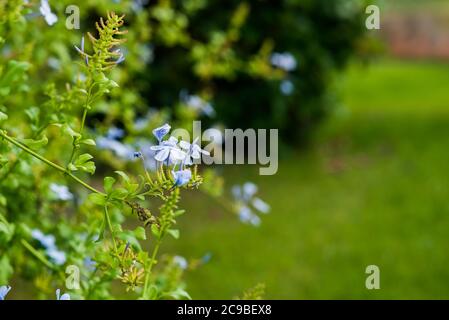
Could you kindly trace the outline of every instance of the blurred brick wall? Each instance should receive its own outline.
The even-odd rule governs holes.
[[[439,17],[431,13],[412,13],[391,13],[385,17],[381,27],[382,37],[386,40],[388,49],[392,55],[407,58],[426,58],[449,59],[449,29],[448,18]]]

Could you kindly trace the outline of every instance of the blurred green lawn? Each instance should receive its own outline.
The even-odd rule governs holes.
[[[374,298],[449,298],[449,107],[449,64],[424,62],[405,62],[382,60],[368,67],[354,66],[341,78],[342,93],[345,104],[323,127],[308,150],[283,153],[278,174],[274,176],[257,176],[257,168],[239,166],[224,168],[228,186],[250,180],[256,182],[260,188],[260,196],[272,205],[272,214],[263,217],[263,223],[258,229],[241,224],[236,217],[225,212],[209,198],[196,196],[187,200],[188,212],[181,220],[182,238],[164,245],[164,250],[178,253],[186,257],[198,257],[208,252],[214,254],[210,263],[188,274],[187,279],[188,288],[193,298],[231,298],[260,282],[266,283],[266,298],[281,299]],[[381,289],[372,291],[365,289],[365,267],[371,264],[379,265],[381,272]]]

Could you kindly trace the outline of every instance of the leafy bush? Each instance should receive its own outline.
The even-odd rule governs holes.
[[[184,211],[178,208],[182,189],[195,189],[214,197],[238,216],[242,222],[259,226],[260,218],[255,212],[267,213],[270,207],[254,195],[258,188],[250,182],[233,189],[235,203],[225,199],[222,179],[211,170],[187,165],[194,153],[189,141],[179,141],[169,138],[169,125],[191,129],[193,119],[206,118],[211,124],[244,127],[277,127],[293,139],[323,115],[327,105],[326,91],[332,70],[342,65],[351,52],[355,41],[360,34],[358,2],[339,1],[229,2],[225,6],[217,1],[191,0],[182,1],[108,0],[84,1],[73,8],[71,0],[47,1],[0,0],[0,286],[0,300],[9,292],[9,284],[23,280],[33,283],[36,297],[67,299],[66,285],[72,299],[106,299],[114,297],[113,285],[120,280],[130,297],[148,299],[189,298],[182,276],[185,271],[201,266],[209,260],[209,255],[188,261],[179,256],[159,255],[159,247],[166,236],[180,237],[175,221]],[[81,15],[81,30],[71,28],[74,24],[77,7]],[[242,296],[255,298],[261,295],[261,285]]]
[[[154,36],[152,40],[154,61],[150,70],[142,74],[143,81],[151,88],[144,95],[152,106],[171,106],[179,101],[178,95],[182,90],[195,93],[210,101],[216,110],[216,119],[231,128],[279,128],[281,136],[288,142],[299,141],[313,129],[316,123],[336,105],[334,94],[330,88],[335,71],[342,67],[358,47],[364,33],[364,0],[344,0],[338,1],[316,0],[248,1],[227,1],[225,5],[219,0],[192,0],[188,1],[164,1],[148,6],[154,9],[151,19]]]

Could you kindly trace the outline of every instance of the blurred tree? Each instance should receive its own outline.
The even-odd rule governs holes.
[[[154,59],[149,71],[143,70],[141,75],[146,98],[151,105],[157,107],[176,105],[181,89],[210,98],[216,112],[216,118],[228,127],[253,128],[279,128],[283,140],[292,143],[303,141],[316,125],[335,104],[330,86],[335,70],[341,69],[356,50],[364,34],[364,0],[287,0],[279,1],[261,0],[244,3],[235,0],[224,2],[216,0],[189,0],[185,1],[160,1],[149,4],[153,34],[152,40]]]

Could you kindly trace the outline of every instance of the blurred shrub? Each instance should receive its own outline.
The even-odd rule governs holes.
[[[149,4],[152,33],[153,62],[150,71],[144,70],[141,75],[145,98],[153,106],[169,106],[176,105],[180,92],[192,92],[210,100],[216,111],[216,119],[233,128],[279,128],[285,141],[294,142],[308,134],[314,126],[335,104],[330,86],[335,70],[342,68],[361,42],[364,32],[364,1],[358,0],[329,1],[325,0],[242,1],[194,0],[178,1],[160,1]]]

